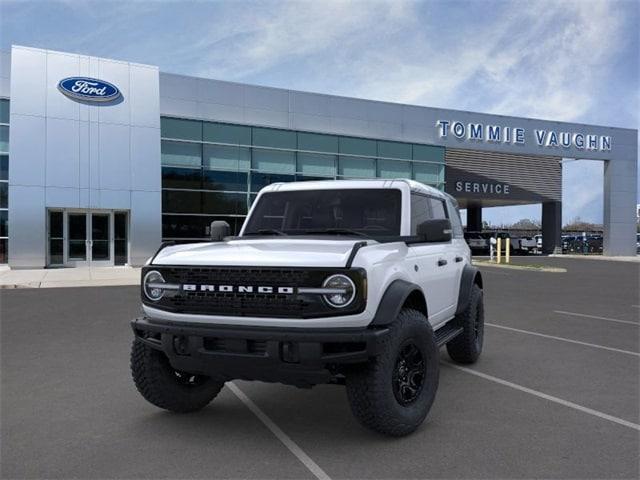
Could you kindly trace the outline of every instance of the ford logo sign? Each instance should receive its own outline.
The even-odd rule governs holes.
[[[71,98],[93,102],[107,102],[115,100],[121,96],[120,90],[114,85],[108,82],[94,78],[82,77],[69,77],[61,80],[58,84],[58,89],[65,95]]]

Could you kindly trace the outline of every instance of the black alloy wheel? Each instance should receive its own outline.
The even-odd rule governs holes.
[[[392,378],[393,392],[396,399],[400,405],[405,406],[412,404],[420,395],[424,382],[426,372],[425,370],[426,366],[420,349],[411,341],[407,341],[401,348],[397,358]]]

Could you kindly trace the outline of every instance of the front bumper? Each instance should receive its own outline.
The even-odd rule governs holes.
[[[379,353],[382,339],[389,333],[387,328],[308,329],[245,327],[210,325],[188,325],[172,322],[159,322],[141,316],[131,322],[136,340],[165,353],[176,370],[215,377],[226,381],[234,379],[257,380],[304,386],[338,381],[344,366],[366,362]]]

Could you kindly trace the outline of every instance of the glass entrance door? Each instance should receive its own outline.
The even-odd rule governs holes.
[[[99,264],[108,265],[113,264],[111,251],[112,249],[111,237],[110,233],[113,213],[94,213],[90,214],[91,236],[89,243],[91,254],[90,260],[92,264],[98,266]]]
[[[104,266],[123,265],[128,262],[128,211],[101,211],[49,210],[47,221],[48,234],[47,255],[49,266],[66,266],[70,267],[91,266]]]
[[[88,264],[87,252],[87,248],[89,241],[87,234],[87,217],[86,213],[69,213],[67,215],[67,261],[65,262],[74,266],[82,266]]]

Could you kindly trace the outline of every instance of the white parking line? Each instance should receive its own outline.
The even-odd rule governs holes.
[[[554,310],[554,313],[562,314],[572,316],[588,318],[601,320],[619,323],[625,324],[629,324],[637,326],[640,326],[640,323],[631,321],[628,321],[599,316],[577,313],[573,312],[563,311]]]
[[[236,396],[242,402],[248,407],[251,412],[255,414],[258,418],[282,443],[318,480],[332,480],[286,433],[285,433],[250,399],[242,392],[238,386],[231,382],[225,384]]]
[[[442,362],[446,365],[465,372],[494,382],[535,396],[588,414],[640,431],[640,425],[628,421],[611,415],[579,405],[572,402],[531,389],[518,384],[513,383],[472,369],[447,362]]]
[[[616,352],[640,357],[640,353],[636,352],[619,349],[575,340],[569,339],[564,337],[560,337],[524,330],[514,328],[485,322],[485,325],[492,327],[520,333],[526,334],[562,341],[575,344]]]

